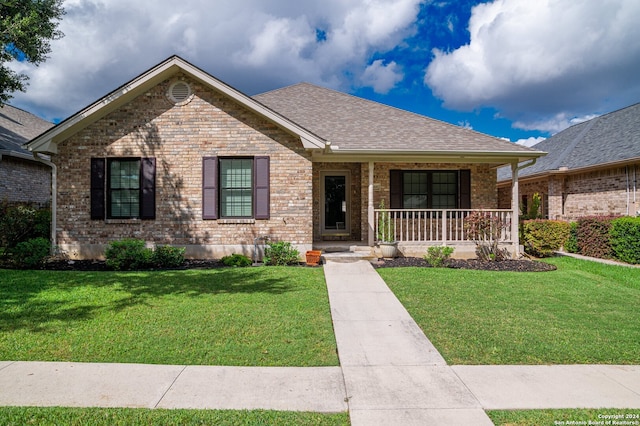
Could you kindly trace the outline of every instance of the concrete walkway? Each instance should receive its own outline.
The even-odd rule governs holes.
[[[560,251],[556,251],[555,254],[558,256],[563,256],[570,257],[582,260],[590,261],[598,263],[601,263],[614,266],[619,266],[633,268],[640,268],[640,265],[634,264],[630,264],[614,260],[597,258],[585,256],[579,254]]]
[[[222,409],[259,409],[328,412],[349,411],[353,426],[378,424],[393,425],[492,425],[484,409],[563,408],[640,408],[640,366],[582,365],[556,366],[449,366],[368,262],[328,261],[324,267],[341,367],[295,368],[269,367],[239,367],[26,362],[0,361],[0,405],[23,406],[122,407]]]
[[[352,425],[423,425],[427,424],[458,425],[493,425],[479,402],[444,360],[377,273],[368,261],[343,263],[328,261],[324,268],[340,361],[344,375]]]

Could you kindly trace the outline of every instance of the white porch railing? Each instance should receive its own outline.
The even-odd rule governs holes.
[[[392,235],[398,242],[438,242],[442,244],[473,241],[468,234],[468,218],[474,212],[478,212],[496,219],[493,223],[501,223],[499,241],[505,243],[513,243],[511,222],[512,218],[512,210],[496,209],[471,210],[455,209],[442,210],[438,209],[423,210],[418,209],[374,209],[375,238],[378,242],[378,227],[381,222],[381,215],[387,215],[388,220],[384,221],[386,228],[381,231],[387,235]]]

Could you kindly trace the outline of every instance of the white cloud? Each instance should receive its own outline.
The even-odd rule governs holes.
[[[537,130],[547,132],[553,135],[569,127],[592,119],[599,115],[594,114],[578,117],[571,117],[566,113],[562,112],[541,120],[536,120],[528,122],[515,121],[512,127],[525,130]]]
[[[376,93],[385,94],[389,92],[393,87],[403,79],[404,75],[399,69],[398,65],[393,61],[385,65],[381,59],[375,61],[369,66],[365,70],[361,79],[364,86],[372,87]]]
[[[371,68],[363,81],[372,54],[391,50],[412,33],[422,0],[327,0],[323,2],[292,2],[288,0],[185,0],[178,2],[167,0],[66,0],[63,4],[67,12],[60,26],[66,37],[52,43],[50,58],[38,67],[13,62],[12,67],[31,76],[27,93],[16,93],[12,104],[39,113],[47,118],[63,118],[79,110],[154,65],[174,54],[182,57],[245,92],[251,94],[303,81],[344,89],[366,80],[377,90],[383,90],[401,75],[396,65],[389,64],[377,70]],[[316,30],[323,31],[327,38],[318,41]]]
[[[543,117],[563,111],[566,115],[581,115],[596,110],[607,111],[636,102],[640,96],[640,81],[637,76],[640,65],[640,3],[636,0],[611,0],[604,2],[565,0],[496,0],[491,3],[481,4],[473,8],[468,28],[471,36],[470,43],[450,52],[434,50],[434,58],[427,68],[424,81],[443,102],[446,107],[459,110],[472,110],[484,107],[496,108],[507,118],[517,120],[521,128],[538,128],[535,123]],[[557,130],[561,127],[548,123],[547,128]]]
[[[468,120],[463,120],[465,121],[459,121],[458,124],[459,126],[464,128],[466,129],[473,130],[473,126],[471,124]]]
[[[517,144],[529,147],[533,146],[541,142],[547,138],[541,137],[530,137],[526,139],[520,139],[514,142]]]

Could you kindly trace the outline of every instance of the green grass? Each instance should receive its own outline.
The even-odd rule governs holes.
[[[640,424],[640,409],[557,409],[555,410],[533,410],[511,411],[488,411],[487,413],[496,426],[552,426],[578,424],[606,425],[621,424],[636,425]]]
[[[425,268],[400,268],[378,269],[380,274],[449,364],[570,364],[575,363],[640,364],[640,269],[612,266],[564,257],[547,260],[558,267],[558,271],[537,273],[525,272],[497,272]]]
[[[141,272],[80,272],[0,270],[0,360],[19,360],[169,364],[251,366],[317,366],[338,365],[328,299],[322,270],[318,268],[257,267],[204,270]]]
[[[232,425],[293,425],[312,426],[349,425],[348,413],[326,414],[302,412],[290,412],[255,410],[251,411],[209,410],[190,410],[134,409],[72,408],[0,407],[0,425],[17,425],[33,424],[43,426],[51,426],[66,425],[73,426],[96,425],[114,426],[121,425]]]

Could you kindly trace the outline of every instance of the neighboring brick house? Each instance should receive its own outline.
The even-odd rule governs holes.
[[[375,206],[384,199],[397,218],[396,237],[407,251],[414,244],[468,243],[460,230],[461,222],[473,209],[485,209],[507,219],[518,207],[497,211],[496,167],[539,157],[544,153],[412,113],[308,84],[300,84],[251,98],[178,57],[171,57],[30,142],[29,150],[50,154],[57,169],[56,190],[57,205],[56,244],[74,257],[100,257],[108,242],[126,237],[142,238],[150,244],[171,244],[186,247],[188,257],[217,257],[235,252],[251,255],[258,237],[289,241],[303,252],[324,241],[346,241],[366,246],[375,244]],[[517,246],[517,233],[507,232],[503,242]]]
[[[25,143],[53,126],[53,124],[23,110],[7,105],[0,108],[0,202],[19,203],[26,203],[40,205],[47,205],[51,198],[51,168],[45,164],[35,159],[32,153],[23,147]]]
[[[523,208],[530,204],[534,193],[539,193],[542,201],[540,212],[547,219],[572,220],[583,216],[598,215],[622,215],[633,216],[640,215],[640,197],[638,183],[640,176],[640,103],[638,103],[573,126],[535,145],[535,149],[548,152],[547,156],[538,160],[535,165],[523,169],[519,174],[519,185],[520,203]],[[498,171],[499,207],[511,205],[511,172],[507,167]]]

